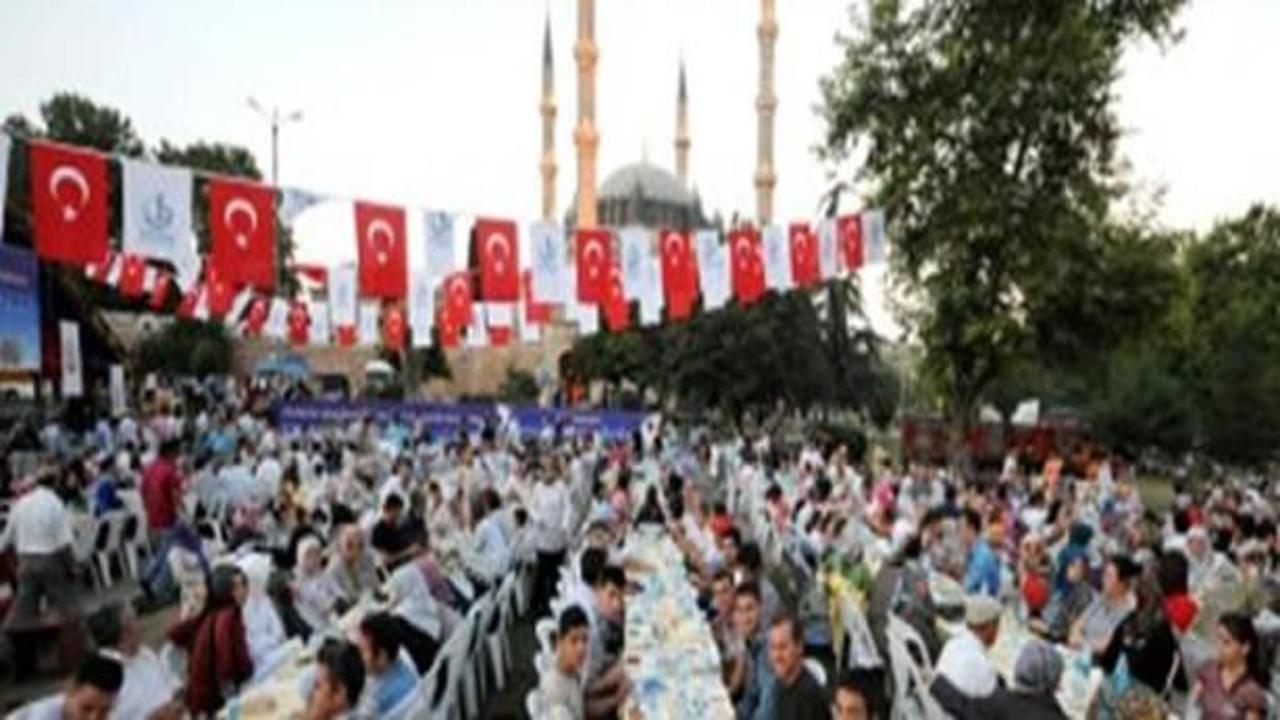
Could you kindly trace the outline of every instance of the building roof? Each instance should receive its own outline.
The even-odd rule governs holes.
[[[673,173],[644,161],[621,167],[610,174],[602,183],[599,195],[600,200],[615,199],[628,199],[638,194],[645,199],[680,205],[688,205],[692,203],[692,196],[681,184]]]

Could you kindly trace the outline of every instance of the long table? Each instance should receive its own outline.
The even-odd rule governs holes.
[[[683,560],[674,543],[662,528],[641,526],[629,534],[626,551],[628,557],[641,561],[655,570],[632,578],[641,585],[640,593],[628,597],[623,658],[634,689],[623,711],[623,717],[650,720],[673,718],[698,718],[702,720],[733,720],[733,706],[722,680],[720,657],[710,627],[696,601],[696,594],[685,574]]]

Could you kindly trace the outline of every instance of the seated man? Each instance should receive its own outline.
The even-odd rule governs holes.
[[[418,678],[415,672],[400,656],[401,643],[398,634],[398,624],[390,614],[382,612],[367,615],[361,623],[356,638],[356,643],[365,667],[367,681],[357,706],[356,715],[360,718],[380,718],[402,704],[418,687]]]
[[[774,713],[771,717],[780,720],[830,720],[830,710],[824,689],[803,664],[804,638],[800,622],[793,615],[782,615],[772,622],[769,633],[769,660],[776,677]]]
[[[997,673],[986,652],[995,642],[998,635],[1001,607],[997,601],[985,595],[970,595],[965,602],[965,627],[946,642],[935,668],[934,688],[941,683],[947,683],[964,698],[975,699],[990,697],[997,689],[999,682]],[[933,693],[944,709],[954,716],[959,716],[958,710],[943,703],[946,696],[934,690]]]
[[[758,585],[743,583],[735,589],[734,620],[735,635],[744,645],[742,653],[746,669],[740,692],[736,698],[735,708],[740,719],[773,718],[773,705],[776,681],[767,654],[768,645],[762,621],[763,609]]]
[[[562,612],[559,619],[554,644],[555,657],[547,671],[540,677],[538,687],[542,705],[540,711],[550,718],[564,717],[581,720],[585,715],[582,673],[585,668],[589,641],[589,623],[585,611],[577,605],[571,605]]]
[[[381,516],[371,531],[371,546],[378,551],[386,568],[392,569],[421,553],[423,548],[423,533],[421,523],[413,522],[404,511],[404,499],[398,492],[387,495],[383,503]]]
[[[831,717],[835,720],[876,720],[881,716],[875,712],[872,700],[874,692],[866,670],[846,672],[837,680],[832,698]]]
[[[626,581],[622,568],[615,566],[608,566],[603,569],[595,586],[591,612],[594,621],[591,625],[586,677],[586,709],[588,717],[614,717],[630,690],[630,682],[616,652],[611,651],[609,640],[613,628],[621,625],[624,616],[623,597]]]
[[[1136,602],[1130,588],[1140,573],[1140,569],[1128,556],[1116,555],[1107,564],[1104,570],[1101,592],[1072,626],[1069,635],[1069,645],[1074,648],[1086,650],[1096,656],[1103,654],[1107,648],[1116,629],[1134,609]]]
[[[28,705],[9,716],[11,720],[102,720],[109,717],[117,696],[124,682],[124,671],[119,662],[98,654],[91,654],[81,662],[69,687],[65,692]]]
[[[314,682],[304,720],[344,720],[350,717],[360,700],[365,683],[365,670],[359,649],[349,643],[338,641],[329,641],[321,647],[316,659]]]
[[[145,719],[154,720],[176,720],[184,716],[185,710],[181,696],[182,680],[174,675],[153,650],[143,644],[141,627],[133,610],[129,605],[112,603],[103,607],[88,618],[87,625],[101,655],[121,664],[123,671],[123,683],[117,696],[110,718],[121,720]]]
[[[349,524],[342,527],[338,533],[337,550],[333,555],[326,570],[333,587],[336,591],[343,607],[349,607],[357,603],[363,595],[372,594],[378,589],[378,580],[374,558],[365,549],[363,532],[356,524]]]

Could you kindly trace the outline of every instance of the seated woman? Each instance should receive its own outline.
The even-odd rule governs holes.
[[[302,618],[314,632],[321,632],[329,628],[332,623],[335,609],[341,595],[328,573],[325,572],[324,561],[320,541],[313,536],[306,536],[300,540],[297,546],[294,571],[293,592],[295,606]]]
[[[420,673],[425,673],[431,667],[445,634],[445,619],[449,611],[438,603],[432,595],[420,567],[415,562],[401,567],[391,576],[387,586],[393,617],[397,623],[402,644],[409,653]]]
[[[1163,598],[1155,579],[1150,573],[1144,573],[1136,584],[1136,607],[1118,626],[1106,648],[1097,658],[1099,665],[1116,680],[1114,673],[1123,658],[1129,678],[1151,689],[1159,696],[1164,697],[1175,687],[1185,690],[1186,684],[1181,672],[1179,648],[1163,606]],[[1128,689],[1124,684],[1113,682],[1112,689],[1122,692]],[[1116,698],[1104,691],[1103,702],[1113,702]]]
[[[1220,617],[1216,632],[1218,660],[1209,663],[1200,671],[1192,695],[1193,701],[1199,709],[1202,720],[1262,720],[1267,714],[1267,700],[1264,688],[1266,677],[1262,662],[1258,637],[1250,617],[1237,613],[1230,613]]]
[[[243,572],[236,566],[220,566],[213,571],[206,605],[199,614],[183,621],[170,630],[169,639],[187,654],[186,706],[195,715],[214,715],[221,709],[225,701],[253,676],[254,666],[250,656],[241,607],[248,597],[248,582]]]
[[[266,592],[272,568],[270,556],[254,553],[240,560],[238,564],[247,579],[248,587],[247,597],[243,605],[243,615],[250,655],[255,669],[255,678],[259,679],[267,675],[286,659],[288,652],[285,628],[273,602]]]
[[[355,714],[358,718],[381,718],[405,702],[419,687],[418,676],[400,656],[401,641],[399,624],[390,613],[378,612],[366,616],[360,625],[356,640],[366,671],[366,683]]]

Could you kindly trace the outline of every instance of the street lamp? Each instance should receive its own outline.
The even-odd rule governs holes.
[[[303,116],[301,110],[295,110],[286,114],[282,114],[277,107],[272,107],[269,111],[254,98],[250,96],[247,101],[249,107],[270,123],[271,129],[271,179],[272,185],[278,185],[278,141],[279,129],[282,124],[301,121]]]

